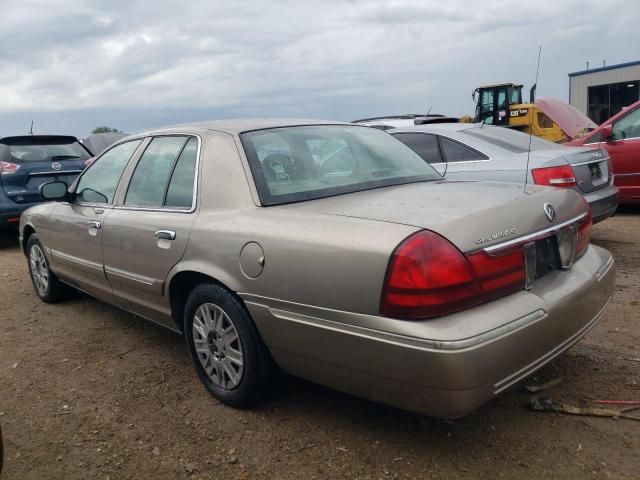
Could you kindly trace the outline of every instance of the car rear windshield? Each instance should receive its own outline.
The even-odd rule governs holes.
[[[0,144],[4,145],[2,156],[2,160],[13,163],[37,162],[41,161],[46,162],[63,162],[67,160],[86,160],[92,156],[74,137],[30,137],[8,137],[0,140]]]
[[[438,173],[409,148],[383,131],[366,127],[333,125],[276,128],[246,132],[240,136],[250,164],[254,179],[263,205],[272,205],[313,199],[393,185],[443,179]]]
[[[515,153],[526,153],[529,149],[529,142],[531,142],[531,150],[539,150],[558,149],[558,145],[535,136],[531,136],[525,133],[515,130],[499,127],[483,126],[466,129],[462,131],[465,134],[490,143],[499,147]]]

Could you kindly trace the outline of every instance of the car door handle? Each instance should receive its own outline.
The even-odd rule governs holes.
[[[101,222],[99,221],[88,221],[87,224],[89,228],[101,229]]]
[[[176,233],[175,231],[167,230],[159,230],[155,232],[155,237],[160,240],[175,240],[176,238]]]

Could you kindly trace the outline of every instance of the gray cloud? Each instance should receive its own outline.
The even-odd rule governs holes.
[[[635,0],[583,0],[514,2],[503,0],[472,2],[462,0],[417,2],[393,0],[299,2],[291,0],[230,2],[194,0],[182,4],[172,1],[21,0],[5,7],[0,22],[0,133],[23,130],[25,118],[33,118],[43,127],[65,128],[81,135],[96,125],[85,123],[102,114],[128,130],[177,121],[238,115],[287,115],[346,119],[383,113],[432,110],[452,114],[472,113],[470,92],[477,84],[509,81],[533,83],[538,44],[544,45],[539,93],[566,99],[568,72],[583,68],[586,59],[597,65],[605,57],[610,64],[638,59],[640,7]]]

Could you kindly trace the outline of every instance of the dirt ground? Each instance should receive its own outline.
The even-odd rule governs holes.
[[[45,305],[36,298],[27,275],[26,262],[12,236],[0,237],[0,418],[5,440],[5,479],[273,478],[338,479],[419,478],[640,479],[640,422],[533,412],[525,408],[530,395],[520,387],[497,398],[468,417],[454,422],[436,420],[382,406],[288,377],[281,379],[272,400],[254,411],[238,411],[219,404],[201,386],[193,370],[180,337],[85,296],[57,305]],[[617,293],[604,319],[584,340],[528,380],[529,385],[560,377],[563,381],[545,394],[566,403],[585,404],[594,399],[640,400],[640,208],[626,208],[615,217],[594,228],[593,242],[612,250],[617,262]]]

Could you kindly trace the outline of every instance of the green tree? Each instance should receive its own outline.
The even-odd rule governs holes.
[[[124,133],[116,128],[113,128],[106,126],[100,126],[95,128],[92,132],[92,134],[107,133]]]

